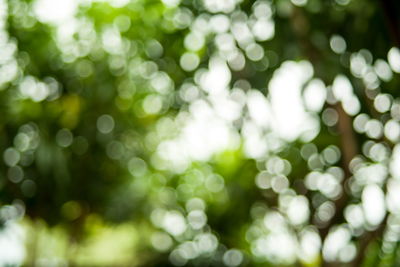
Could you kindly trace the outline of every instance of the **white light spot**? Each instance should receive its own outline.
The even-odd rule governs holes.
[[[372,184],[365,187],[363,191],[362,196],[362,205],[364,212],[365,217],[367,222],[371,225],[378,225],[382,221],[384,217],[386,212],[385,201],[385,197],[383,192],[381,188],[376,185]]]
[[[392,71],[388,63],[385,61],[381,59],[377,59],[374,65],[374,68],[376,73],[382,80],[387,82],[391,80],[393,75]]]
[[[307,4],[307,0],[291,0],[292,3],[297,6],[305,6]]]
[[[199,210],[205,210],[206,205],[204,201],[205,200],[203,200],[199,198],[192,198],[186,202],[186,210],[190,212],[190,211]]]
[[[288,178],[282,175],[278,175],[274,177],[273,177],[271,182],[271,186],[273,190],[277,193],[283,192],[283,191],[289,187],[289,183]]]
[[[388,192],[387,193],[386,199],[388,210],[393,213],[398,214],[400,213],[400,181],[397,179],[389,179],[387,187]]]
[[[262,47],[259,44],[253,43],[246,47],[246,55],[250,60],[254,61],[258,61],[262,59],[264,55],[264,51]]]
[[[263,236],[259,238],[254,242],[252,252],[257,256],[264,257],[268,259],[273,258],[276,263],[291,265],[296,259],[296,242],[291,234],[290,234],[285,231],[280,231],[278,232],[270,232],[267,236]]]
[[[379,94],[374,100],[374,105],[375,109],[381,113],[384,113],[390,110],[392,102],[392,98],[390,95],[386,94]]]
[[[167,234],[162,232],[155,232],[151,237],[151,242],[154,248],[159,251],[162,252],[168,251],[172,246],[173,244],[172,238]]]
[[[15,266],[22,265],[25,257],[25,250],[24,245],[25,237],[25,233],[23,230],[22,226],[13,222],[7,222],[3,227],[0,233],[0,266]],[[4,209],[5,205],[1,208]]]
[[[226,251],[223,256],[223,260],[226,265],[229,266],[233,267],[238,266],[242,263],[243,259],[243,255],[242,254],[239,250],[233,249]]]
[[[400,144],[397,144],[394,148],[393,150],[389,168],[390,169],[390,173],[394,178],[399,179],[400,179]]]
[[[179,212],[175,211],[168,211],[164,216],[162,224],[164,229],[169,233],[175,236],[177,236],[183,234],[186,230],[187,226],[184,218]]]
[[[351,234],[349,230],[347,228],[343,227],[338,227],[335,229],[331,230],[326,238],[326,239],[323,246],[323,254],[324,258],[328,261],[333,261],[338,259],[339,258],[339,254],[343,248],[347,245],[351,238]]]
[[[399,73],[400,73],[400,52],[399,48],[393,47],[389,50],[388,55],[388,61],[390,65],[390,66],[394,72]]]
[[[345,101],[351,99],[353,95],[353,88],[350,82],[346,76],[342,75],[338,75],[335,79],[332,86],[332,91],[336,99],[341,101]]]
[[[400,137],[400,127],[399,122],[396,121],[392,119],[388,121],[387,121],[384,127],[384,133],[387,138],[394,143],[398,141]]]
[[[41,22],[48,23],[53,23],[58,24],[62,23],[71,18],[75,15],[78,5],[77,0],[38,0],[34,2],[33,9],[37,17]]]
[[[188,221],[190,225],[193,229],[200,229],[205,225],[207,221],[207,217],[205,213],[201,210],[192,210],[188,215]]]
[[[355,204],[347,206],[344,213],[345,218],[350,225],[355,228],[359,228],[363,226],[364,222],[364,214],[361,205],[353,205]]]
[[[331,108],[327,108],[323,111],[322,116],[322,121],[328,126],[333,126],[337,123],[339,118],[338,114],[335,109]]]
[[[202,89],[211,94],[216,94],[220,92],[226,88],[231,80],[231,73],[225,62],[219,58],[211,58],[209,65],[209,69],[202,77],[200,82]]]
[[[221,33],[226,32],[229,28],[230,24],[230,20],[229,19],[226,15],[220,14],[219,14],[211,17],[210,22],[209,22],[211,27],[213,31],[217,33]]]
[[[31,76],[26,76],[20,84],[19,87],[19,91],[21,92],[22,96],[27,98],[31,98],[33,101],[38,102],[42,101],[48,97],[49,93],[49,89],[47,85],[45,83],[39,82],[33,77]]]
[[[8,148],[4,151],[3,156],[4,162],[9,166],[14,166],[19,162],[20,158],[20,152],[13,148]]]
[[[262,19],[257,20],[253,26],[252,27],[252,31],[255,37],[258,41],[264,41],[269,40],[273,38],[275,34],[275,25],[273,21],[269,19],[262,18]]]
[[[191,32],[185,37],[184,41],[184,45],[186,49],[193,51],[197,51],[201,49],[204,45],[205,41],[204,36],[199,33],[195,32]]]
[[[207,10],[213,13],[223,12],[225,13],[229,13],[233,11],[236,5],[237,0],[223,0],[225,1],[217,0],[203,0],[204,5]]]
[[[271,180],[273,176],[267,172],[265,171],[261,172],[256,176],[255,182],[257,186],[261,189],[267,189],[271,187]]]
[[[213,234],[207,233],[201,233],[194,238],[194,240],[196,243],[200,253],[208,253],[213,251],[217,248],[218,244],[218,240]]]
[[[210,191],[213,192],[217,192],[221,191],[224,187],[224,179],[221,177],[217,175],[211,175],[206,179],[205,184],[206,188]]]
[[[144,111],[148,114],[156,114],[160,112],[162,108],[163,104],[161,96],[153,94],[151,95],[146,96],[143,102],[143,107]]]
[[[110,133],[114,128],[114,124],[115,126],[114,120],[110,115],[104,114],[105,115],[101,115],[97,120],[97,128],[101,133],[105,134]]]
[[[302,196],[298,196],[293,198],[290,202],[287,212],[288,217],[292,224],[296,225],[300,225],[304,223],[308,220],[310,211],[309,210],[308,201],[306,197]]]
[[[257,125],[266,129],[268,128],[271,122],[271,109],[270,105],[264,95],[260,92],[255,90],[252,90],[248,92],[247,97],[247,107],[249,111],[250,116]]]
[[[342,102],[342,106],[344,110],[348,115],[353,116],[357,115],[360,111],[361,107],[361,105],[357,97],[353,94],[350,98],[345,100]]]
[[[255,16],[259,19],[266,18],[270,18],[272,14],[272,10],[269,2],[261,1],[256,1],[254,5],[253,6],[253,12]]]
[[[180,64],[183,70],[190,72],[191,71],[195,70],[198,66],[200,62],[200,60],[197,54],[188,52],[187,52],[183,54],[180,59]]]
[[[234,22],[231,27],[231,31],[239,44],[239,45],[243,47],[253,42],[253,35],[248,26],[245,22],[241,21],[237,22]]]
[[[178,6],[180,4],[180,0],[162,0],[162,2],[163,2],[165,6],[170,7],[170,8]]]
[[[303,95],[305,103],[305,106],[308,110],[316,112],[320,112],[325,102],[327,94],[327,90],[324,84],[321,80],[317,79],[313,79],[307,86],[304,90]]]
[[[269,95],[272,109],[273,127],[281,138],[289,141],[294,140],[301,136],[311,141],[319,131],[319,121],[318,121],[308,113],[305,110],[301,95],[302,86],[307,80],[311,78],[313,71],[311,64],[305,61],[297,63],[288,61],[283,63],[281,67],[275,72],[269,86]]]
[[[299,258],[303,260],[308,263],[312,263],[319,254],[320,252],[321,243],[321,239],[318,233],[312,228],[307,228],[301,232],[300,235],[300,250],[298,254]]]
[[[367,135],[371,138],[377,139],[381,137],[383,133],[383,127],[381,122],[375,119],[372,119],[368,121],[365,126],[366,132]]]
[[[228,63],[232,70],[238,71],[242,70],[245,66],[246,60],[242,52],[238,51],[236,51],[233,56],[228,59]]]
[[[366,114],[363,113],[356,116],[353,122],[353,126],[356,132],[361,133],[365,133],[366,129],[366,126],[369,120],[369,116]]]
[[[344,53],[346,49],[346,43],[342,36],[337,35],[333,35],[330,40],[330,46],[333,51],[338,54]]]
[[[62,129],[57,132],[56,137],[57,144],[62,147],[67,147],[71,145],[73,141],[73,136],[70,130],[66,129]]]

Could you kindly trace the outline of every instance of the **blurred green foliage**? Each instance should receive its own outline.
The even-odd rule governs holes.
[[[4,233],[16,225],[23,229],[25,250],[16,260],[0,260],[0,264],[99,266],[360,266],[397,266],[400,217],[399,178],[400,104],[399,100],[400,42],[399,4],[395,1],[321,0],[194,0],[137,0],[133,1],[49,0],[0,0],[0,145],[2,153],[0,164],[0,217]]]

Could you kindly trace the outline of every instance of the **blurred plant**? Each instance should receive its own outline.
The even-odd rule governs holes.
[[[43,265],[68,261],[74,265],[103,265],[184,266],[277,266],[372,266],[398,263],[400,170],[400,109],[399,94],[400,52],[399,5],[396,1],[304,0],[249,1],[123,0],[63,0],[9,1],[1,0],[0,5],[0,101],[3,113],[0,119],[2,156],[1,173],[0,218],[6,228],[22,217],[27,234],[26,263]],[[106,257],[113,249],[133,254]]]

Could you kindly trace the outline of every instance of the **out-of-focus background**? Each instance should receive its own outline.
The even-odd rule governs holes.
[[[400,105],[400,2],[393,0],[148,0],[0,0],[0,266],[362,266],[400,266]]]

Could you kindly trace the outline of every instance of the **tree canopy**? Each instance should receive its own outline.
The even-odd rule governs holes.
[[[24,249],[5,250],[2,264],[16,265],[129,266],[396,266],[400,264],[398,243],[400,236],[400,75],[400,4],[394,0],[259,0],[255,1],[239,0],[0,0],[0,145],[2,153],[0,164],[0,218],[3,234],[0,241],[24,244]]]

